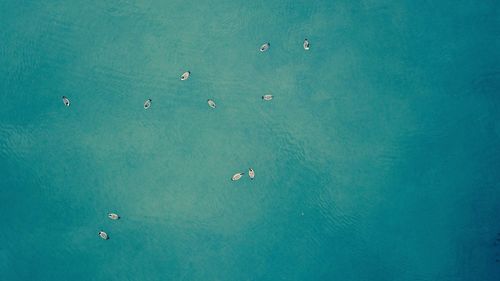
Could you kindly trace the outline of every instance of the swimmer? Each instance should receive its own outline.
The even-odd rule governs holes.
[[[180,79],[183,81],[188,79],[190,75],[190,71],[187,71],[182,74]]]
[[[208,99],[207,102],[210,107],[215,109],[216,108],[216,104],[215,103],[212,99]]]
[[[147,99],[144,103],[144,109],[149,109],[151,105],[152,100],[151,99]]]
[[[265,43],[260,47],[260,51],[263,52],[267,51],[269,49],[270,45],[270,43],[268,42],[266,43]]]
[[[248,173],[251,180],[253,180],[255,177],[255,173],[253,169],[251,168],[249,168],[249,172]]]
[[[262,99],[266,101],[269,101],[273,99],[273,95],[269,94],[265,94],[267,95],[262,96]]]
[[[98,233],[100,237],[104,240],[108,240],[109,238],[108,234],[107,233],[103,231],[99,231],[99,233]]]
[[[120,219],[120,216],[117,214],[113,213],[109,213],[108,215],[108,219],[109,218],[112,220],[116,220]]]
[[[70,101],[66,96],[62,96],[62,99],[65,106],[69,107],[70,105]]]
[[[233,175],[231,179],[232,181],[236,181],[240,179],[241,179],[241,177],[245,174],[243,173],[237,173]]]
[[[310,44],[307,38],[306,38],[303,43],[303,46],[305,50],[309,50],[310,48]]]

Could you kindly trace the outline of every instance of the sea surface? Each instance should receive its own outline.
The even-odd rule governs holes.
[[[206,281],[295,280],[315,281],[458,280],[499,281],[500,277],[500,7],[499,1],[414,1],[378,0],[349,1],[233,0],[56,1],[0,0],[0,281],[49,280],[202,280]],[[232,174],[254,168],[256,178],[231,181]],[[122,218],[115,222],[106,217],[109,212],[117,212]],[[184,71],[192,71],[188,81],[178,79]],[[271,42],[268,52],[258,52],[264,42]],[[105,230],[111,239],[103,241],[97,233]],[[301,43],[307,37],[311,50],[305,51]],[[70,98],[71,106],[63,106],[62,95]],[[153,99],[149,110],[142,108],[146,99]],[[273,94],[273,101],[262,101],[263,94]],[[215,100],[217,109],[209,108],[207,99]]]

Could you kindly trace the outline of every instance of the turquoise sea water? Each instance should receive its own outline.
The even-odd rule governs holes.
[[[500,280],[500,137],[500,4],[496,1],[71,1],[2,1],[0,8],[0,280],[377,280]],[[253,166],[256,172],[255,180],[230,181],[232,175]],[[106,216],[112,210],[123,218],[112,222]],[[272,42],[268,52],[258,52],[261,43]],[[310,39],[311,51],[301,48],[304,37]],[[111,239],[102,241],[96,233],[103,229]],[[189,81],[178,80],[185,70],[191,70]],[[268,92],[276,97],[268,103],[260,98]],[[72,101],[68,109],[60,99],[64,94]],[[152,98],[151,110],[143,110],[143,102]],[[218,107],[213,111],[205,101],[215,99]]]

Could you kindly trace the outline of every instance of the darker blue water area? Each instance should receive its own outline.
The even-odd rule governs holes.
[[[121,1],[0,1],[0,259],[0,280],[267,280],[500,280],[500,52],[500,4],[496,1],[209,1]],[[232,174],[255,169],[256,177],[231,181]],[[107,217],[108,212],[118,213],[122,219],[114,221]],[[111,239],[102,241],[97,232],[106,231]],[[258,50],[265,42],[272,44],[266,53]],[[215,110],[206,105],[208,98],[218,103]],[[71,99],[71,107],[64,107],[61,96]],[[192,71],[189,80],[180,81],[183,72]],[[142,106],[147,98],[153,101],[148,111]],[[302,48],[305,37],[310,41],[310,51]],[[262,101],[263,94],[273,94],[273,101]]]

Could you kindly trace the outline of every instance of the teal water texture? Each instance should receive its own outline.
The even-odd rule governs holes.
[[[215,1],[4,1],[0,2],[0,254],[0,280],[374,280],[500,280],[500,220],[500,118],[499,1]],[[232,175],[252,167],[256,172],[255,180],[230,181]],[[265,53],[257,51],[262,43],[269,41],[272,47]],[[112,222],[106,216],[112,210],[123,218]],[[312,43],[309,52],[301,48],[304,37]],[[103,229],[111,239],[102,241],[96,233]],[[268,92],[276,97],[268,103],[260,99]],[[205,103],[210,98],[218,102],[215,111]],[[190,69],[190,80],[180,81],[179,76]],[[66,108],[60,98],[65,94],[72,102]],[[143,110],[143,102],[151,97],[151,109]]]

